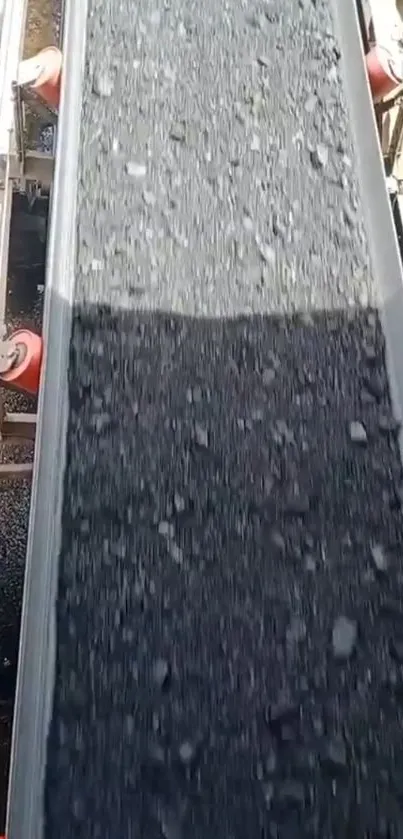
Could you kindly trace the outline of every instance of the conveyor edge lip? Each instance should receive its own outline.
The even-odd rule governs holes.
[[[62,50],[64,59],[54,184],[52,190],[51,220],[49,233],[43,332],[45,351],[39,400],[38,420],[22,612],[19,662],[14,719],[7,819],[7,839],[41,839],[44,831],[44,792],[47,739],[53,701],[56,635],[55,612],[60,541],[62,490],[68,408],[67,378],[74,292],[77,184],[88,0],[65,0]]]
[[[364,51],[359,32],[359,20],[356,5],[350,0],[333,0],[333,14],[341,50],[344,85],[356,155],[360,188],[367,235],[375,281],[379,299],[379,311],[386,343],[386,357],[393,408],[396,418],[401,422],[403,418],[403,277],[401,260],[390,200],[388,195],[382,155],[364,60]],[[401,461],[403,457],[403,436],[400,432],[399,442]]]

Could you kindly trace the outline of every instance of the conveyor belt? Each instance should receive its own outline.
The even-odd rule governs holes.
[[[401,366],[402,276],[352,2],[338,0],[334,22],[326,0],[241,2],[174,0],[91,2],[88,10],[68,0],[64,50],[65,70],[48,274],[45,365],[30,534],[7,839],[125,837],[183,839],[266,837],[399,837],[401,829],[403,650],[401,466],[396,418],[403,403]],[[86,54],[81,104],[84,38]]]

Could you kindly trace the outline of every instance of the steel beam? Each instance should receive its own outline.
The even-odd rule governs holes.
[[[0,481],[5,480],[12,480],[31,479],[33,471],[33,467],[32,463],[22,464],[17,464],[12,463],[8,464],[0,464]]]
[[[20,443],[22,441],[35,441],[37,419],[36,414],[24,413],[5,413],[1,427],[1,439],[7,442],[16,440]]]
[[[36,440],[20,640],[20,663],[17,683],[11,760],[7,833],[8,839],[43,839],[43,788],[46,744],[51,710],[54,676],[54,617],[53,606],[57,583],[57,563],[60,536],[59,527],[63,479],[67,414],[67,381],[75,271],[76,203],[86,32],[88,0],[67,0],[64,4],[62,49],[64,60],[54,179],[52,189],[45,295],[43,335],[45,349],[38,408],[38,424]]]

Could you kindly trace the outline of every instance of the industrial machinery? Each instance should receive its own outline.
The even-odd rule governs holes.
[[[38,393],[42,355],[42,338],[26,330],[18,330],[15,334],[7,335],[7,327],[4,321],[7,290],[8,254],[13,196],[15,191],[29,193],[34,201],[43,190],[48,191],[51,185],[54,162],[53,151],[43,152],[26,150],[26,106],[30,105],[46,124],[55,126],[60,93],[61,52],[55,47],[43,50],[37,56],[21,61],[22,45],[25,33],[26,3],[5,3],[3,8],[0,49],[0,264],[0,331],[2,335],[0,349],[0,380],[3,388],[14,388],[31,395]],[[36,418],[32,413],[24,415],[7,413],[2,405],[3,401],[0,396],[0,429],[1,439],[20,445],[23,440],[31,441],[35,438]],[[32,471],[32,464],[12,464],[0,464],[0,478],[28,478]]]
[[[67,421],[68,383],[67,367],[70,349],[70,327],[72,322],[73,288],[75,279],[77,195],[74,184],[78,184],[78,161],[80,151],[80,122],[84,73],[94,73],[91,60],[86,65],[86,29],[89,18],[94,27],[94,38],[100,37],[110,24],[112,37],[118,37],[119,26],[109,22],[125,4],[109,3],[105,15],[96,8],[90,12],[85,1],[66,0],[62,51],[52,45],[28,61],[21,61],[21,47],[26,17],[26,0],[4,0],[1,9],[1,41],[0,41],[0,323],[3,324],[3,335],[0,348],[0,384],[4,388],[15,388],[39,397],[38,415],[8,414],[0,409],[0,438],[19,442],[36,439],[35,463],[0,466],[0,478],[32,477],[33,485],[20,651],[21,659],[17,690],[7,830],[8,839],[40,839],[43,835],[44,776],[47,768],[45,757],[52,717],[53,688],[55,681],[58,557],[60,551],[60,533],[54,523],[62,515],[62,475],[65,465],[61,451],[64,450]],[[68,827],[65,835],[113,836],[117,820],[121,837],[141,835],[135,832],[127,812],[130,811],[132,790],[142,772],[151,787],[157,777],[157,787],[161,772],[165,772],[164,761],[171,745],[168,738],[162,739],[164,699],[171,682],[177,677],[171,663],[159,657],[151,670],[147,663],[147,676],[152,686],[149,689],[158,691],[159,712],[150,713],[147,705],[144,724],[152,729],[154,739],[145,751],[145,765],[136,756],[134,769],[131,739],[135,728],[133,708],[137,700],[131,687],[126,691],[126,672],[122,675],[112,656],[117,635],[121,634],[128,646],[135,643],[135,634],[129,626],[122,629],[123,614],[132,596],[135,596],[137,610],[145,622],[154,597],[156,596],[166,565],[156,566],[155,579],[147,583],[142,556],[140,558],[140,571],[135,579],[133,570],[135,560],[130,556],[130,566],[128,574],[123,565],[126,558],[126,545],[124,544],[124,526],[134,527],[132,504],[137,505],[140,519],[150,514],[152,523],[144,527],[144,541],[152,539],[152,562],[162,545],[172,561],[176,583],[179,591],[184,579],[182,550],[174,539],[174,528],[169,518],[178,514],[182,521],[189,512],[189,519],[196,519],[201,488],[207,483],[208,432],[198,421],[190,445],[200,466],[201,481],[189,502],[190,512],[185,509],[185,501],[177,491],[172,492],[168,504],[164,508],[156,488],[141,478],[124,498],[106,538],[97,545],[96,557],[89,552],[88,543],[95,544],[97,530],[90,515],[79,522],[66,519],[73,547],[82,546],[83,563],[77,572],[73,557],[68,567],[69,580],[84,586],[77,596],[63,591],[63,609],[76,608],[80,619],[69,622],[61,653],[63,661],[68,658],[69,646],[75,647],[67,694],[74,694],[74,712],[69,716],[69,710],[63,706],[67,723],[58,721],[55,739],[66,749],[58,766],[61,775],[65,772],[68,778],[67,786],[73,782],[69,774],[72,753],[83,775],[74,777],[75,788],[70,802],[70,786],[63,800],[69,801],[64,817],[75,823]],[[368,215],[368,226],[374,247],[376,271],[386,285],[385,332],[388,333],[388,352],[395,361],[399,355],[399,334],[401,334],[402,275],[380,156],[380,148],[377,141],[372,104],[374,104],[386,169],[388,189],[398,214],[403,176],[401,173],[402,136],[403,137],[403,100],[401,100],[401,85],[403,81],[403,62],[401,62],[402,26],[401,26],[401,4],[386,0],[371,0],[359,5],[358,12],[351,0],[334,0],[334,18],[337,21],[337,37],[343,43],[344,72],[355,76],[349,79],[349,106],[357,146],[357,168],[363,185],[363,203]],[[235,784],[222,795],[218,792],[218,812],[226,806],[235,808],[231,831],[207,832],[212,827],[209,823],[204,832],[193,831],[195,835],[235,836],[242,820],[237,812],[238,800],[244,795],[245,780],[241,780],[246,763],[241,764],[248,749],[248,737],[240,737],[241,746],[239,755],[231,756],[231,741],[238,735],[239,719],[233,699],[242,681],[242,674],[238,676],[237,663],[243,658],[245,638],[251,632],[253,649],[260,649],[265,621],[270,622],[272,605],[281,599],[279,589],[259,625],[252,607],[240,597],[235,617],[229,616],[236,628],[244,611],[250,610],[250,626],[246,632],[243,625],[233,658],[236,664],[228,664],[228,646],[232,643],[218,638],[216,645],[222,658],[222,672],[229,672],[229,704],[219,711],[219,734],[209,730],[192,731],[193,740],[187,739],[178,744],[178,754],[168,760],[169,770],[177,772],[178,786],[193,783],[190,795],[181,794],[170,781],[166,783],[171,800],[158,788],[154,797],[150,795],[152,823],[158,826],[158,834],[166,839],[181,839],[184,835],[192,835],[193,825],[185,834],[180,827],[180,819],[185,819],[193,805],[202,823],[206,815],[198,772],[193,772],[193,760],[207,740],[211,748],[228,747],[227,765],[235,763]],[[7,336],[5,320],[5,295],[7,282],[8,242],[14,189],[30,191],[34,196],[41,189],[49,190],[51,203],[50,239],[48,244],[47,281],[49,286],[45,288],[44,336],[23,329]],[[284,736],[285,749],[293,746],[292,724],[301,718],[300,705],[284,693],[277,704],[270,704],[261,715],[267,731],[267,750],[260,761],[247,766],[246,795],[252,782],[262,786],[261,805],[265,814],[265,832],[253,831],[250,836],[282,837],[271,820],[271,807],[276,795],[281,818],[288,807],[293,819],[304,807],[310,795],[309,804],[314,800],[313,785],[309,787],[309,796],[305,794],[304,784],[290,777],[288,764],[278,790],[265,775],[271,776],[275,762],[268,749],[271,742]],[[163,193],[168,200],[159,220],[160,227],[156,234],[149,225],[140,228],[146,247],[157,239],[157,247],[149,261],[156,270],[160,238],[169,237],[169,247],[161,247],[162,260],[177,252],[176,248],[188,249],[188,241],[182,231],[175,229],[175,211],[178,200],[183,200],[182,183],[179,176],[175,177],[175,162],[183,159],[193,175],[193,163],[189,164],[186,148],[187,126],[180,121],[154,138],[160,156],[165,157],[165,142],[171,144],[166,166],[169,188]],[[105,467],[109,494],[108,504],[114,503],[116,472],[127,469],[127,480],[131,479],[142,460],[136,451],[137,460],[126,454],[133,441],[120,440],[120,428],[113,426],[113,412],[116,408],[109,384],[93,395],[98,409],[85,418],[91,428],[87,439],[99,436],[106,425],[106,448],[116,432],[117,448],[113,449],[114,463]],[[104,155],[108,155],[108,165],[122,168],[121,178],[127,177],[132,202],[131,209],[140,203],[146,214],[156,203],[155,192],[142,186],[153,152],[147,147],[143,159],[119,160],[119,140],[111,132],[107,138],[102,138],[102,126],[94,129],[95,139],[87,142],[100,143],[91,163],[105,174]],[[216,133],[224,100],[220,101],[221,91],[216,102],[209,103],[209,91],[204,91],[204,97],[192,101],[196,140],[190,131],[189,147],[193,148],[203,135],[203,165],[209,166],[206,189],[211,191],[204,207],[204,227],[210,222],[209,200],[221,200],[222,174],[214,171],[208,131],[197,121],[199,108],[208,110],[212,135]],[[246,370],[254,381],[259,375],[268,390],[281,366],[273,350],[268,353],[267,365],[262,371],[258,365],[258,341],[253,343],[255,332],[248,343],[242,344],[242,351],[237,358],[231,356],[232,340],[225,347],[225,377],[237,376],[237,387],[241,393]],[[296,475],[291,468],[292,498],[287,499],[287,507],[279,512],[275,504],[274,514],[297,519],[295,544],[292,544],[292,562],[306,562],[306,569],[312,575],[316,568],[314,537],[310,533],[303,533],[301,523],[311,512],[310,501],[296,491]],[[280,483],[287,468],[286,458],[279,454],[275,476],[265,474],[261,481],[265,498],[261,502],[254,474],[250,481],[251,500],[234,523],[236,537],[240,542],[249,538],[251,532],[259,529],[264,513],[260,513],[270,504],[270,494],[275,481]],[[134,38],[148,38],[156,54],[164,41],[155,34],[165,16],[169,15],[171,3],[161,3],[161,10],[156,9],[131,32],[128,53],[130,55],[130,73],[120,66],[119,95],[128,99],[137,96],[137,89],[130,74],[135,74],[141,65],[140,59],[131,55]],[[24,114],[27,103],[33,103],[55,130],[55,144],[52,152],[33,152],[25,147]],[[258,273],[255,270],[253,282],[257,288],[256,294],[261,294],[262,281],[276,261],[273,248],[267,245],[253,228],[252,209],[242,202],[242,231],[245,236],[254,236],[253,247],[258,248]],[[253,64],[253,74],[269,74],[273,62],[279,81],[288,74],[284,72],[286,57],[292,57],[296,49],[295,31],[291,31],[289,54],[280,37],[272,57],[259,52],[252,62],[251,55],[242,56],[242,69]],[[143,79],[147,102],[153,98],[153,86],[162,79],[161,85],[170,90],[180,82],[169,63],[170,55],[159,56],[162,65],[159,67],[151,48],[143,63],[147,64]],[[188,323],[171,342],[171,329],[173,334],[176,328],[174,316],[171,324],[163,315],[162,338],[156,350],[161,356],[161,369],[168,370],[175,389],[183,385],[175,379],[176,371],[172,362],[181,340],[187,335]],[[173,21],[169,37],[177,38],[189,57],[189,84],[198,86],[197,50],[192,50],[192,39],[199,37],[197,25],[187,15],[184,21]],[[256,127],[260,113],[265,110],[261,93],[247,86],[241,91],[245,101],[232,103],[231,118],[242,128],[250,117],[252,127]],[[336,177],[333,171],[327,178],[328,151],[321,141],[307,151],[307,168],[314,179],[326,170],[322,188],[343,190],[343,177]],[[233,27],[246,25],[250,44],[255,44],[256,32],[261,32],[265,26],[277,26],[284,11],[284,4],[278,4],[274,13],[270,3],[263,13],[244,20],[245,7]],[[335,668],[352,654],[357,635],[354,623],[342,616],[332,633],[332,643],[339,655]],[[331,807],[339,777],[345,772],[350,750],[338,741],[331,743],[324,758],[321,757],[325,772],[331,764]],[[104,73],[94,74],[92,94],[94,94],[102,117],[102,107],[106,112],[113,90],[112,75],[119,68],[111,47],[111,77]],[[210,521],[222,501],[216,491],[217,475],[222,465],[216,449],[213,453],[212,494],[205,499],[206,518],[200,527],[201,538],[210,533]],[[83,745],[91,728],[99,724],[100,758],[98,757],[98,740],[90,759],[94,759],[93,785],[99,785],[95,793],[93,787],[86,796],[80,791],[89,782],[87,775],[91,774],[85,762],[83,768],[79,761],[87,754]],[[223,143],[220,152],[225,148],[229,203],[232,213],[236,201],[233,200],[234,184],[244,176],[237,148],[228,151]],[[155,448],[156,437],[151,438],[157,427],[156,416],[160,409],[158,382],[153,382],[141,431],[146,436],[150,431],[151,449]],[[151,367],[152,359],[151,343],[139,360],[135,352],[130,356],[130,365],[122,364],[123,371],[113,369],[114,358],[111,362],[111,377],[116,373],[116,381],[125,380],[134,368],[136,372],[144,361],[144,369]],[[285,658],[294,654],[295,647],[306,640],[307,628],[299,617],[293,618],[292,631],[287,631],[285,652],[281,660],[283,666]],[[192,712],[201,705],[210,689],[209,678],[217,687],[210,671],[205,682],[202,670],[205,664],[201,659],[200,670],[195,669],[190,676],[197,685],[198,697],[192,704]],[[311,410],[315,382],[309,370],[298,370],[298,406],[305,396]],[[281,447],[297,447],[292,432],[283,418],[276,425],[273,435],[276,456]],[[234,417],[235,434],[252,434],[256,426],[263,426],[262,409],[254,408],[252,418]],[[333,33],[320,33],[328,42],[326,53],[330,67],[328,85],[333,83],[338,72],[336,65],[340,56]],[[253,714],[253,693],[266,650],[262,652],[256,669],[247,661],[248,672],[247,717]],[[287,205],[286,221],[281,228],[275,219],[276,234],[285,244],[294,241],[291,226],[297,200]],[[95,576],[101,580],[103,599],[91,592],[93,611],[88,619],[85,611],[88,597],[87,572],[89,567]],[[354,719],[358,719],[357,726],[361,726],[361,690],[369,684],[372,691],[368,670],[355,683]],[[361,453],[368,442],[366,428],[356,420],[350,423],[352,442]],[[79,348],[90,357],[92,352],[98,360],[103,357],[104,345],[98,340],[98,333],[90,334],[88,342]],[[346,484],[353,484],[355,463],[347,454],[341,464],[341,458],[332,465],[332,472],[347,472]],[[184,414],[201,403],[201,388],[193,382],[187,386]],[[98,466],[97,458],[85,460],[86,448],[81,449],[81,428],[77,432],[75,457],[84,457],[82,471],[88,474]],[[173,433],[176,442],[180,438],[181,420],[171,416],[163,417],[162,434]],[[225,231],[217,226],[206,243],[221,252],[221,244],[228,232],[234,233],[230,223]],[[101,762],[107,754],[106,762],[109,761],[109,751],[115,748],[115,740],[126,738],[127,752],[120,752],[120,743],[117,746],[116,766],[106,768]],[[323,253],[316,240],[307,257],[321,276]],[[270,532],[271,547],[281,555],[281,561],[284,562],[287,546],[281,534]],[[305,144],[301,130],[290,138],[284,130],[285,143],[290,143],[290,158]],[[354,224],[346,204],[340,214],[345,244]],[[278,115],[282,118],[287,110],[294,113],[295,103],[287,90],[288,98],[278,95]],[[148,328],[154,332],[154,321],[151,318],[135,328],[135,346],[138,348]],[[322,3],[301,2],[293,4],[303,14],[320,14]],[[251,136],[246,154],[254,161],[261,150],[261,141],[257,133]],[[271,184],[267,184],[267,166],[254,180],[269,202]],[[117,697],[115,707],[114,685],[109,685],[110,672],[118,679],[122,677],[122,693],[128,694],[129,707],[125,707],[126,695]],[[122,766],[128,786],[122,799],[116,791],[115,776]],[[186,570],[188,584],[194,588],[195,602],[202,601],[193,566]],[[351,162],[340,145],[334,154],[338,166],[351,171]],[[167,593],[155,622],[158,631],[163,623],[162,613],[174,611]],[[180,686],[169,721],[180,713],[186,691]],[[113,258],[121,259],[122,252],[112,234],[106,247],[107,256],[113,253]],[[374,546],[375,561],[378,562],[374,579],[383,578],[382,551],[378,544]],[[356,813],[352,806],[347,829],[337,835],[364,835],[356,833]],[[280,149],[276,177],[287,177],[287,159]],[[131,300],[140,298],[145,288],[132,283],[126,297]],[[310,752],[304,764],[300,761],[299,768],[309,774],[317,768]],[[97,254],[91,254],[91,271],[101,273],[105,266]],[[83,686],[73,669],[77,658],[84,669],[89,662]],[[204,646],[203,628],[195,641],[189,629],[189,636],[184,639],[189,646]],[[216,397],[225,422],[222,423],[226,435],[230,433],[226,403],[220,407],[221,394]],[[138,423],[138,404],[128,398],[130,418],[128,422]],[[186,448],[177,459],[182,457],[186,473],[192,473],[193,462]],[[123,305],[111,331],[112,342],[124,321]],[[218,48],[213,57],[217,64],[217,73],[222,71],[227,59]],[[309,836],[326,835],[319,821],[309,824]],[[225,591],[233,589],[234,579],[224,573],[219,585]],[[314,735],[322,738],[324,726],[319,715],[313,721]],[[225,461],[225,492],[226,499],[229,493],[228,471],[236,467],[231,460]],[[398,377],[394,401],[403,404],[403,381]],[[254,573],[245,565],[240,576],[245,589]],[[138,683],[137,663],[130,662],[130,686]],[[354,312],[350,312],[343,345],[350,347],[351,324]],[[203,346],[203,330],[208,327],[211,318],[200,319],[203,322],[195,328]],[[396,425],[384,419],[381,431],[389,436],[396,431]],[[304,113],[312,116],[317,99],[307,98]],[[292,285],[296,280],[291,267],[284,264],[281,269]],[[225,625],[226,614],[218,609],[214,619],[220,629]],[[148,638],[136,639],[142,656],[146,659]],[[91,372],[76,402],[84,401],[83,392],[92,390]],[[313,319],[305,311],[299,319],[299,325],[311,327]],[[249,740],[252,742],[252,750],[262,747],[255,728]],[[121,358],[124,341],[120,342],[119,334],[113,346],[118,358]],[[323,687],[319,670],[316,669],[312,680],[315,689]],[[88,628],[94,613],[101,615],[96,632]],[[221,774],[208,786],[213,797],[221,782]],[[112,318],[109,306],[100,306],[100,319]],[[383,823],[376,835],[397,836]],[[101,448],[98,460],[108,464],[111,453]],[[351,547],[350,534],[344,534],[342,549],[348,551]],[[389,680],[402,689],[395,671],[386,674]],[[213,273],[214,251],[206,264],[206,274]],[[188,634],[175,626],[177,645]],[[300,346],[290,364],[290,369],[298,366],[297,355],[304,355]],[[152,113],[153,120],[167,113],[164,100],[159,112]],[[348,797],[354,784],[349,787],[343,800],[346,812],[351,803]],[[199,561],[201,551],[198,539],[191,545]],[[86,714],[87,691],[96,698]],[[131,109],[140,123],[144,116],[140,107]],[[222,14],[223,24],[231,23],[227,5]],[[175,644],[168,632],[163,639],[168,649]],[[306,462],[310,449],[304,439],[302,457]],[[206,595],[206,602],[211,599],[217,586],[214,582]],[[127,36],[121,20],[121,41],[125,49]],[[167,459],[167,472],[172,471],[172,453],[170,448]],[[402,659],[400,641],[395,643],[395,657]],[[301,693],[308,694],[312,686],[301,681]],[[132,125],[126,127],[129,147],[132,145]],[[203,231],[203,221],[200,223],[195,209],[194,226]],[[235,249],[243,266],[243,253],[239,241]],[[303,835],[295,824],[287,835]],[[322,228],[328,236],[333,235],[331,222]],[[104,829],[106,807],[109,807],[110,824]],[[150,471],[161,469],[159,461],[151,461]],[[280,203],[286,194],[286,188],[278,190],[277,197]],[[75,740],[70,738],[68,724],[75,725]],[[124,230],[131,247],[134,237],[131,230]],[[292,596],[300,602],[303,598],[296,586]],[[272,79],[262,81],[262,88],[269,91]],[[201,581],[209,560],[202,558]],[[157,406],[154,413],[146,413],[153,399]],[[319,490],[311,503],[317,506],[321,503]],[[79,493],[72,501],[78,506],[84,503]],[[191,348],[190,356],[198,356],[201,347]],[[329,320],[334,326],[340,313],[333,313]],[[294,66],[293,93],[299,80]],[[370,355],[371,349],[365,346],[369,365],[374,360]],[[332,708],[329,717],[333,723],[338,713]],[[264,587],[261,579],[256,582],[259,595]],[[141,799],[139,807],[148,807],[148,799]],[[338,249],[333,240],[329,250],[333,254]],[[326,552],[322,552],[320,561],[326,567]],[[254,462],[259,467],[260,454],[254,453]],[[262,543],[268,541],[263,522]],[[91,833],[85,827],[90,822],[96,825]],[[163,745],[156,745],[156,736],[161,734]],[[320,460],[326,455],[322,451],[313,453]],[[111,667],[105,666],[105,656],[110,656]],[[212,403],[210,389],[206,396],[206,403]],[[237,49],[242,50],[243,39],[239,37]],[[331,276],[335,286],[340,278],[335,274]],[[233,496],[242,496],[238,485]],[[80,644],[78,633],[83,632],[84,642]],[[211,18],[214,21],[216,6],[213,4]],[[374,329],[374,313],[368,314]],[[109,399],[108,410],[103,409],[105,399]],[[186,312],[186,293],[181,302]],[[111,705],[101,703],[112,696]],[[126,264],[123,275],[131,274]],[[242,402],[242,409],[246,410],[247,399]],[[322,59],[312,61],[316,68]],[[334,677],[340,683],[339,669]],[[340,403],[345,401],[342,387]],[[320,635],[322,637],[326,631],[320,626]],[[94,685],[101,686],[97,695]],[[114,213],[108,210],[108,221]],[[234,88],[228,87],[235,99]],[[361,23],[361,44],[358,19]],[[277,126],[270,126],[274,135]],[[55,813],[60,801],[56,798]],[[202,42],[206,51],[207,38]],[[202,602],[202,614],[207,606]],[[199,261],[204,251],[200,248]],[[304,38],[310,27],[304,29]],[[385,772],[382,781],[386,787]],[[112,729],[107,728],[110,718]],[[172,596],[174,602],[176,598],[176,590]],[[365,757],[370,758],[371,748]],[[225,539],[221,540],[223,552]],[[188,615],[193,615],[192,605]],[[287,345],[287,338],[280,338]],[[377,460],[378,471],[382,468]],[[69,485],[68,492],[74,495]],[[115,588],[115,577],[119,579]],[[162,146],[158,144],[163,136]],[[233,37],[229,49],[233,47]],[[365,835],[375,835],[375,833],[365,833]]]

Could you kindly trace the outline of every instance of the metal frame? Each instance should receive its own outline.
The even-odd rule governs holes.
[[[379,292],[379,310],[386,342],[386,357],[393,408],[396,418],[401,421],[403,417],[403,361],[401,353],[401,334],[403,318],[403,274],[396,230],[386,183],[383,160],[373,105],[365,66],[363,44],[360,35],[357,8],[350,0],[332,0],[334,16],[342,49],[342,64],[344,72],[346,96],[350,114],[350,122],[355,142],[357,166],[373,268]],[[403,460],[403,435],[401,431],[399,437],[400,455]]]
[[[4,4],[0,44],[0,325],[4,323],[6,303],[8,257],[13,184],[11,180],[10,159],[13,151],[14,139],[14,107],[13,82],[18,76],[18,66],[21,58],[27,11],[27,0],[3,0]]]
[[[25,184],[28,180],[39,181],[47,186],[52,182],[54,156],[36,152],[26,152],[24,145],[24,102],[27,96],[26,89],[35,80],[38,69],[34,61],[21,63],[25,35],[28,0],[3,0],[1,11],[0,57],[0,355],[4,346],[8,267],[10,231],[14,183]],[[9,415],[6,419],[3,415],[2,400],[0,400],[0,440],[9,435],[7,423],[12,423],[14,428],[24,425],[23,439],[27,439],[27,428],[29,427],[28,439],[33,440],[35,435],[36,420],[28,415],[23,422],[19,415]],[[32,464],[7,464],[0,467],[0,479],[25,478],[32,474]],[[11,437],[8,442],[21,445],[21,433]],[[22,74],[23,69],[30,71],[30,75],[26,72]]]
[[[403,85],[400,85],[387,97],[375,105],[375,109],[381,138],[381,142],[388,174],[394,179],[397,192],[403,180],[403,163],[401,159],[403,140]],[[392,56],[400,53],[395,31],[403,17],[403,0],[365,0],[372,23],[373,38],[379,46],[388,50]],[[364,34],[369,40],[369,31]]]
[[[0,51],[0,325],[4,323],[6,300],[8,257],[13,187],[16,181],[22,186],[28,181],[39,181],[49,187],[53,179],[54,162],[53,155],[24,149],[23,133],[24,127],[24,101],[27,97],[26,88],[33,79],[21,78],[20,71],[26,24],[28,0],[2,0],[3,4],[1,24]],[[37,107],[44,109],[40,102]],[[51,112],[48,118],[52,119]]]
[[[9,444],[16,445],[20,445],[25,442],[29,441],[31,442],[35,440],[37,421],[36,414],[26,413],[12,413],[4,412],[2,419],[2,426],[1,435],[2,439]]]
[[[8,839],[43,839],[43,802],[47,736],[52,709],[56,631],[54,620],[54,607],[57,591],[57,565],[60,546],[61,512],[68,405],[68,374],[71,324],[75,276],[76,203],[86,28],[88,0],[65,0],[62,50],[64,60],[54,179],[52,189],[43,333],[45,350],[39,399],[37,428],[20,640],[20,653],[15,706],[9,789],[8,814],[6,831]]]
[[[394,213],[403,218],[403,83],[390,94],[375,105],[375,113],[379,136],[386,170],[388,191],[394,207]],[[368,48],[370,35],[378,43],[384,47],[391,43],[391,50],[395,48],[396,39],[393,33],[393,29],[399,21],[403,21],[403,0],[356,0],[363,30],[362,35],[365,52]],[[368,23],[370,18],[372,31],[370,34]],[[364,2],[366,6],[366,16],[363,11]]]
[[[15,447],[21,447],[28,443],[31,444],[35,441],[37,422],[36,414],[28,413],[10,413],[5,410],[2,399],[0,397],[0,443],[6,443],[10,446]],[[25,463],[13,463],[0,464],[0,482],[4,480],[22,480],[31,478],[33,471],[33,461]]]
[[[52,183],[54,170],[54,154],[28,150],[25,147],[24,133],[25,121],[25,104],[30,105],[32,110],[45,121],[55,126],[57,120],[55,112],[47,107],[34,92],[31,87],[42,71],[42,65],[37,56],[31,59],[20,62],[17,71],[17,75],[13,83],[16,132],[16,150],[11,159],[10,176],[15,180],[19,180],[22,185],[31,180],[39,181],[45,186],[49,187]]]

